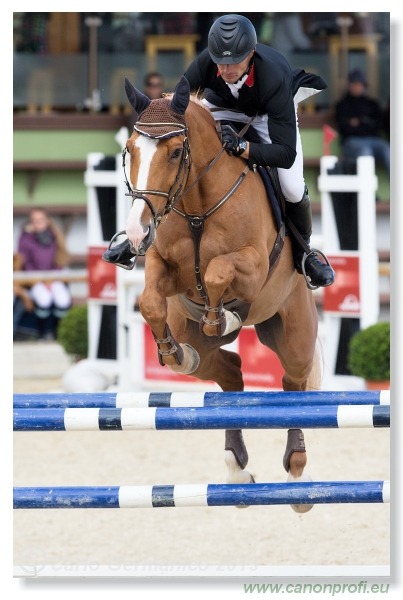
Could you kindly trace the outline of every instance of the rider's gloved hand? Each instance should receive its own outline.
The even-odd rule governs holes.
[[[235,130],[228,124],[221,124],[221,135],[222,143],[225,148],[228,152],[234,156],[239,156],[245,151],[246,147],[246,141],[244,138],[240,138]]]

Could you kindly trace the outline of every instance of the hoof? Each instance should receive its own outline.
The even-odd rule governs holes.
[[[225,453],[225,461],[229,471],[227,482],[232,484],[241,483],[255,483],[255,479],[254,476],[244,469],[241,469],[238,464],[232,451],[228,450]],[[246,505],[235,505],[236,508],[246,508],[250,506],[245,504]]]
[[[296,512],[301,514],[309,512],[313,507],[315,505],[311,504],[290,504],[291,508]],[[297,482],[312,481],[312,479],[308,474],[304,474],[299,477],[293,477],[290,473],[287,479],[288,482]]]
[[[227,335],[232,332],[238,330],[242,327],[242,321],[239,315],[235,312],[231,312],[223,308],[223,310],[225,317],[225,327],[224,331],[221,336]]]
[[[188,344],[180,344],[181,349],[182,348],[184,355],[183,361],[181,365],[169,365],[169,367],[172,371],[187,375],[192,373],[198,369],[200,362],[200,357],[197,351],[193,347]]]
[[[256,483],[255,479],[253,476],[253,475],[246,471],[245,474],[249,476],[249,480],[244,482],[245,483]],[[246,505],[235,505],[235,508],[242,509],[247,508],[251,505],[244,504]]]

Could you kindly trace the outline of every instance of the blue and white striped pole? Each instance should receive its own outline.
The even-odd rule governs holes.
[[[14,509],[47,509],[110,508],[205,507],[209,506],[313,504],[356,503],[389,503],[389,481],[327,481],[323,482],[302,482],[280,483],[172,485],[125,486],[103,487],[14,487]]]
[[[390,391],[361,391],[315,391],[295,392],[273,391],[223,392],[139,392],[63,393],[29,394],[14,394],[14,408],[135,408],[158,407],[188,407],[239,406],[275,406],[354,405],[390,405]]]
[[[339,406],[304,406],[300,407],[286,406],[235,407],[231,406],[203,408],[128,408],[119,409],[79,408],[55,409],[14,409],[14,431],[82,431],[117,430],[177,430],[234,429],[348,428],[390,427],[390,407],[375,405],[341,405]]]

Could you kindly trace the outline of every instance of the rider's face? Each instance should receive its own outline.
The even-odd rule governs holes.
[[[247,71],[250,60],[253,55],[254,51],[252,51],[242,62],[234,64],[218,64],[217,66],[220,72],[222,78],[225,82],[230,83],[234,83],[239,80],[246,71]]]

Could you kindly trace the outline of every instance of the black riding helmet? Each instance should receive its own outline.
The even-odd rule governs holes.
[[[232,64],[242,62],[255,47],[257,42],[257,37],[255,29],[250,20],[241,15],[234,14],[230,14],[218,18],[213,24],[209,32],[208,41],[208,48],[210,56],[214,63],[223,64]]]

